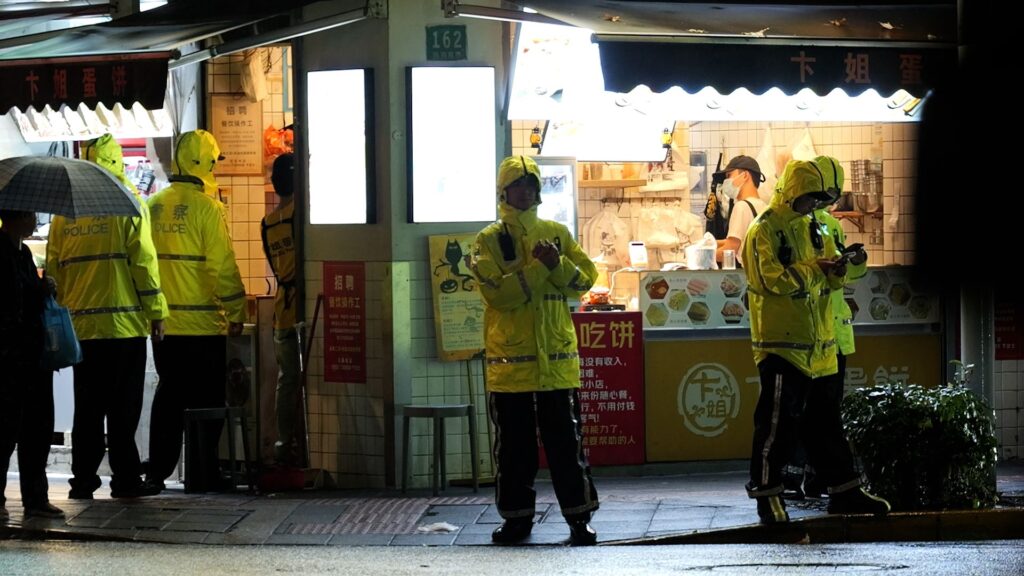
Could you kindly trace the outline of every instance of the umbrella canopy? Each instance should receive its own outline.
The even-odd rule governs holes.
[[[139,201],[134,194],[103,167],[87,161],[58,157],[22,156],[0,160],[0,209],[51,213],[72,218],[115,215],[140,216]]]

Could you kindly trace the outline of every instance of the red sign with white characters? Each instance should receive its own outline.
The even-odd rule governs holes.
[[[582,424],[584,433],[584,445],[591,466],[644,464],[645,456],[643,329],[641,312],[585,312],[572,314],[577,334],[580,362]]]
[[[351,383],[366,383],[366,331],[365,262],[323,262],[324,323],[324,382]]]
[[[1010,294],[1005,291],[997,291],[995,295],[994,312],[995,360],[1007,360],[1024,359],[1024,305],[1017,294]]]

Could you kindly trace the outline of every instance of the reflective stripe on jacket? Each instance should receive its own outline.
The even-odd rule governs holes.
[[[150,321],[166,318],[168,314],[167,302],[162,292],[156,254],[151,235],[149,212],[144,202],[140,202],[141,217],[89,217],[74,219],[57,216],[52,218],[47,246],[47,272],[56,281],[59,302],[70,310],[77,337],[81,340],[144,337],[150,334]]]
[[[261,223],[261,234],[264,252],[270,264],[278,283],[275,299],[274,329],[286,329],[294,327],[297,321],[296,314],[296,291],[295,263],[296,253],[294,215],[294,202],[289,201],[265,216]]]
[[[236,262],[223,205],[218,201],[204,194],[202,184],[177,181],[149,199],[154,244],[158,255],[160,273],[170,313],[164,329],[168,335],[226,335],[228,321],[242,323],[247,319],[245,288]]]
[[[853,313],[845,298],[844,290],[832,290],[831,295],[831,310],[837,342],[841,353],[845,356],[849,356],[855,352],[855,343],[853,325]],[[845,246],[845,234],[838,220],[825,210],[818,210],[815,215],[822,228],[822,234],[831,236],[837,246]],[[850,285],[863,278],[867,271],[867,261],[857,265],[847,263],[847,271],[844,281],[844,285]]]
[[[531,158],[517,157],[506,159],[500,167],[498,176],[499,221],[488,226],[477,235],[471,264],[485,303],[485,352],[487,367],[487,390],[491,392],[526,392],[580,387],[577,339],[568,304],[590,289],[597,277],[596,267],[562,224],[537,218],[537,204],[522,212],[504,202],[503,189],[528,171],[540,181],[539,169]],[[551,271],[532,255],[533,248],[542,239],[559,246],[560,263]],[[501,236],[508,236],[503,250]]]

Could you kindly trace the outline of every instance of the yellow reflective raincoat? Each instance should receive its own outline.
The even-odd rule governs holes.
[[[52,218],[47,247],[47,273],[55,279],[60,303],[70,310],[77,336],[81,340],[144,337],[150,335],[150,321],[167,318],[168,314],[167,301],[162,293],[156,254],[151,235],[149,212],[144,201],[140,201],[140,217],[114,216],[71,219],[56,215]],[[136,193],[134,187],[125,176],[121,146],[109,134],[83,144],[83,157],[105,168]]]
[[[747,275],[753,352],[755,363],[759,363],[772,353],[782,357],[811,378],[835,374],[837,370],[835,333],[831,310],[831,293],[837,290],[841,293],[843,278],[832,275],[826,276],[815,262],[820,258],[836,258],[839,254],[832,235],[819,235],[820,244],[812,238],[813,219],[793,211],[792,202],[798,197],[832,187],[814,162],[793,161],[786,165],[781,186],[773,196],[768,209],[756,218],[748,231],[744,246],[744,269]]]
[[[504,188],[526,174],[535,176],[540,183],[540,170],[530,157],[515,156],[502,161],[498,174],[499,220],[485,228],[476,237],[471,267],[478,281],[485,304],[485,339],[488,392],[528,392],[576,388],[580,386],[577,340],[568,305],[569,299],[576,300],[590,289],[597,277],[597,269],[563,224],[538,218],[536,204],[523,212],[505,203]],[[533,247],[542,238],[560,247],[560,264],[552,271],[532,256]]]
[[[831,294],[831,309],[839,350],[845,357],[855,352],[852,311],[844,296],[844,290],[833,290]],[[834,243],[840,251],[845,247],[845,232],[837,219],[824,209],[815,211],[815,218],[819,223],[822,235],[832,236]],[[814,160],[826,179],[833,178],[837,188],[841,190],[844,182],[844,172],[841,165],[833,158],[826,156],[818,156]],[[867,272],[867,261],[860,264],[847,263],[847,274],[843,277],[844,285],[849,285],[863,278]]]
[[[216,189],[212,171],[219,154],[219,149],[212,135],[202,129],[182,135],[175,154],[180,173],[172,178],[172,185],[149,199],[154,244],[158,255],[160,272],[171,315],[165,323],[166,335],[226,335],[228,321],[242,323],[247,319],[245,290],[235,258],[223,204],[203,192],[210,183]]]
[[[220,200],[219,191],[219,186],[213,173],[216,163],[223,158],[220,153],[219,145],[212,134],[204,130],[199,129],[182,134],[177,142],[172,161],[172,169],[173,175],[169,178],[173,182],[178,179],[195,182],[202,185],[202,192],[214,199]]]

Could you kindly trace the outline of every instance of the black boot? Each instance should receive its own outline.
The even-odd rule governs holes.
[[[786,511],[784,502],[779,495],[757,497],[757,511],[761,523],[767,525],[789,522],[789,517]]]
[[[532,517],[528,518],[520,518],[506,519],[503,524],[492,532],[492,542],[502,544],[518,543],[529,537],[533,527]]]
[[[869,493],[861,486],[852,489],[830,495],[827,510],[829,514],[865,514],[884,515],[890,512],[891,508],[889,502],[882,498]]]
[[[824,494],[826,494],[827,490],[817,477],[809,474],[804,478],[803,491],[807,498],[822,498]]]
[[[805,496],[803,491],[801,488],[802,476],[786,473],[783,478],[783,491],[781,494],[781,498],[788,500],[803,500]]]
[[[586,520],[581,519],[577,520],[567,520],[570,531],[569,545],[573,546],[591,546],[596,543],[597,535],[596,531],[592,528]]]

